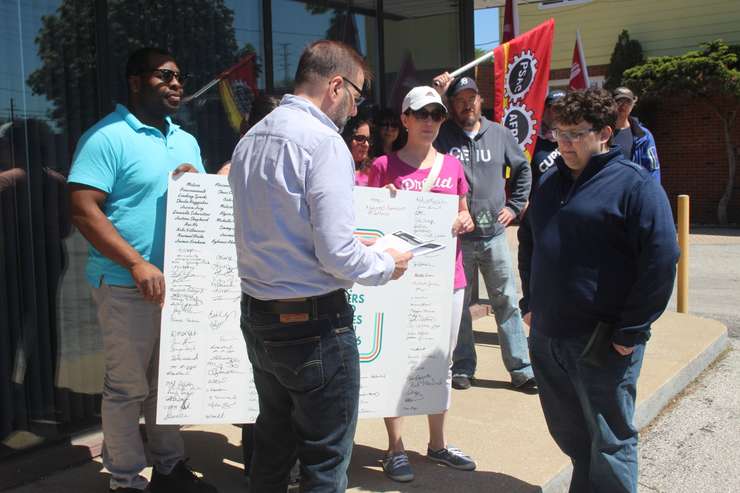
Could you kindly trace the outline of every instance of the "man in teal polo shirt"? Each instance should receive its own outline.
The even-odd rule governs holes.
[[[184,78],[171,54],[155,48],[143,48],[130,55],[126,68],[129,92],[127,106],[121,105],[85,133],[79,141],[69,177],[73,222],[91,245],[86,270],[87,277],[92,286],[104,343],[105,373],[102,406],[102,417],[104,440],[103,463],[111,474],[110,490],[119,493],[139,492],[147,488],[147,480],[139,474],[148,464],[138,426],[140,414],[145,416],[149,454],[155,463],[149,490],[155,493],[215,493],[216,489],[195,476],[184,461],[184,447],[178,426],[156,426],[157,374],[161,308],[165,290],[163,270],[166,191],[170,172],[204,172],[199,147],[195,139],[172,122],[170,116],[177,111],[182,97]]]

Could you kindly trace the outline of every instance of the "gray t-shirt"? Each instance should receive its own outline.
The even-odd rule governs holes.
[[[619,146],[622,152],[623,156],[627,159],[631,159],[632,150],[633,146],[633,136],[632,132],[631,127],[627,127],[627,128],[615,130],[613,138],[613,144]]]

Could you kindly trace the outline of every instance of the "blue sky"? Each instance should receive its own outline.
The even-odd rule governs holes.
[[[475,47],[486,51],[496,47],[499,43],[499,8],[488,8],[486,9],[480,9],[475,11],[474,23],[475,35]]]

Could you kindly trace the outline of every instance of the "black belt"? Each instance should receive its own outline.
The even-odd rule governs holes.
[[[308,314],[314,316],[333,313],[338,313],[346,309],[348,305],[348,298],[346,290],[342,289],[324,295],[292,300],[260,300],[243,293],[244,298],[249,300],[250,309],[264,313],[281,314]]]

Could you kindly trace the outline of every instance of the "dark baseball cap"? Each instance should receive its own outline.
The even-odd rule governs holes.
[[[552,90],[554,91],[550,91],[545,100],[546,107],[547,106],[549,106],[557,100],[562,98],[566,96],[566,92],[562,90]]]
[[[617,87],[613,92],[613,96],[614,100],[627,99],[634,101],[637,99],[633,92],[627,87]]]
[[[455,80],[448,89],[447,94],[448,97],[452,97],[464,90],[472,90],[476,93],[480,93],[478,87],[474,79],[470,77],[465,76]]]

